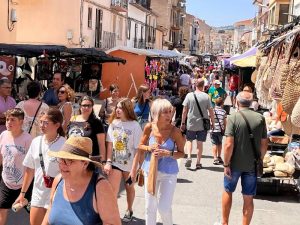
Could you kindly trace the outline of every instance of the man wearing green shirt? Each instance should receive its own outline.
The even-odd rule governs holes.
[[[208,94],[211,100],[213,107],[215,106],[215,102],[220,96],[224,102],[227,96],[227,93],[226,92],[221,86],[221,82],[219,80],[215,80],[214,83],[214,85],[210,87]]]
[[[241,178],[242,191],[244,203],[243,208],[243,220],[242,224],[246,225],[250,224],[254,210],[253,197],[256,193],[257,178],[255,164],[255,156],[254,151],[257,151],[258,155],[263,158],[267,149],[268,143],[265,119],[262,115],[249,109],[253,99],[253,94],[248,92],[242,91],[237,96],[238,111],[228,116],[225,134],[226,137],[224,149],[224,189],[222,197],[222,216],[223,218],[222,225],[228,225],[229,221],[229,216],[232,203],[232,193],[235,191],[239,178]],[[246,122],[242,115],[243,113],[245,117],[248,120],[252,134],[254,134],[254,150],[252,147],[250,136]]]

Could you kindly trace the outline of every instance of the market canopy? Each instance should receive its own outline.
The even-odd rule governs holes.
[[[0,43],[0,55],[12,55],[25,57],[30,58],[34,57],[38,57],[45,54],[51,57],[60,57],[64,58],[73,57],[83,57],[91,59],[100,63],[113,62],[117,62],[126,63],[126,60],[108,55],[105,52],[95,48],[68,48],[64,46],[60,45],[43,45],[21,44],[8,44]]]
[[[118,51],[118,50],[127,52],[139,55],[144,55],[148,57],[157,58],[180,58],[184,56],[184,54],[171,50],[152,49],[141,49],[123,46],[119,46],[114,48],[113,48],[106,51],[109,55],[110,52]]]
[[[36,57],[40,56],[44,54],[51,55],[59,55],[60,53],[61,52],[66,50],[67,49],[65,46],[59,45],[42,45],[22,44],[10,44],[0,43],[0,55],[13,55],[25,57],[29,58]]]
[[[229,60],[231,64],[232,64],[239,67],[256,67],[256,57],[257,47],[252,47],[244,53],[238,56],[230,58]]]

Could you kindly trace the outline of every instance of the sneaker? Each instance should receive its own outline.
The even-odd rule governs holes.
[[[122,220],[122,221],[127,223],[128,222],[132,221],[133,217],[133,211],[129,211],[127,210]]]
[[[188,168],[190,168],[192,163],[192,159],[191,158],[187,158],[185,163],[185,167]]]

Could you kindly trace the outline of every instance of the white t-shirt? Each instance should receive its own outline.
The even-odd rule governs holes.
[[[50,201],[50,196],[51,188],[46,188],[43,179],[43,174],[42,169],[40,164],[39,151],[40,141],[42,137],[42,152],[45,168],[46,175],[49,176],[54,177],[60,173],[58,163],[54,157],[51,157],[47,155],[48,150],[55,151],[59,151],[66,140],[64,137],[60,137],[57,141],[49,146],[45,141],[44,136],[39,136],[34,138],[29,149],[27,154],[22,164],[27,167],[35,170],[34,177],[34,183],[32,195],[31,206],[37,207],[48,208]]]
[[[14,138],[9,131],[3,131],[0,136],[0,151],[2,158],[2,166],[3,164],[2,177],[3,181],[9,189],[17,190],[22,187],[24,171],[24,167],[22,163],[25,157],[31,143],[32,139],[31,135],[24,131],[19,137]]]
[[[141,127],[137,121],[129,121],[123,122],[120,120],[114,120],[110,125],[107,133],[106,142],[113,142],[112,165],[117,167],[124,171],[130,172],[131,171],[133,159],[139,144],[142,133]]]
[[[190,84],[190,79],[191,79],[190,75],[186,74],[182,74],[180,77],[181,86],[182,85],[189,86]]]

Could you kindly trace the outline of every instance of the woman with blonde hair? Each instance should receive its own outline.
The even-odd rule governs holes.
[[[146,219],[146,225],[156,225],[156,215],[158,210],[161,216],[163,225],[173,225],[172,214],[172,202],[177,180],[177,176],[179,169],[177,159],[184,157],[184,139],[181,133],[180,129],[171,124],[172,114],[173,107],[169,101],[165,99],[157,99],[152,103],[151,112],[153,122],[146,124],[139,147],[139,154],[146,153],[146,157],[142,166],[145,176],[145,189]],[[153,174],[156,174],[156,180],[152,180],[156,190],[154,194],[149,191],[147,187],[148,185],[148,177],[153,177]],[[157,163],[157,170],[151,170],[150,161],[155,160]],[[138,159],[139,155],[137,153],[132,170],[135,171],[138,165]]]
[[[73,112],[72,102],[74,102],[75,97],[75,93],[73,89],[67,84],[63,84],[58,90],[58,98],[59,102],[58,107],[64,117],[63,128],[66,133],[67,127],[68,125],[72,116]]]
[[[112,186],[116,197],[118,195],[121,179],[125,180],[126,185],[125,186],[127,194],[127,210],[123,219],[124,222],[128,222],[132,220],[133,211],[132,207],[135,196],[135,190],[132,184],[135,180],[136,174],[136,170],[132,170],[133,159],[134,159],[139,143],[142,131],[140,126],[136,120],[136,116],[133,109],[133,105],[129,98],[122,98],[118,103],[110,118],[110,124],[108,129],[106,141],[107,141],[107,155],[106,164],[104,167],[104,172],[108,175],[108,179]]]
[[[149,120],[150,111],[151,103],[150,101],[151,91],[150,87],[144,84],[140,86],[139,86],[138,90],[137,95],[133,100],[134,104],[134,111],[137,116],[137,119],[142,129],[143,129],[145,125]]]

